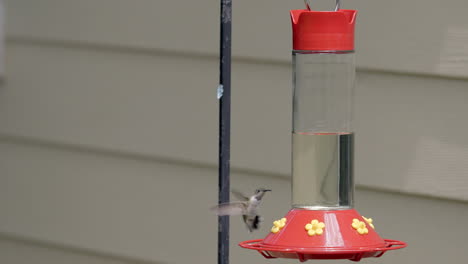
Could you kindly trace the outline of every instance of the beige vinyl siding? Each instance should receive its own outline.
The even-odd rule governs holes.
[[[59,263],[151,264],[162,263],[214,263],[216,259],[216,218],[206,210],[217,200],[217,137],[218,103],[216,96],[218,77],[218,5],[217,1],[97,0],[7,0],[6,78],[0,85],[0,264]],[[357,81],[355,104],[357,208],[363,215],[374,218],[377,230],[383,237],[408,241],[408,249],[390,253],[367,263],[459,263],[468,258],[466,247],[468,212],[468,124],[465,116],[468,111],[468,73],[465,11],[468,5],[461,1],[395,1],[387,2],[354,0],[343,7],[359,9],[357,29]],[[268,232],[271,222],[287,212],[290,199],[290,159],[291,88],[289,8],[302,8],[302,1],[235,1],[234,6],[232,121],[232,186],[247,192],[258,186],[268,186],[274,190],[265,201],[263,210],[265,221],[260,232],[249,235],[238,218],[232,218],[231,263],[271,263],[256,253],[237,247],[238,241],[263,237]],[[319,9],[331,8],[332,3],[319,1]]]
[[[1,177],[0,192],[0,209],[3,213],[0,224],[1,233],[35,241],[44,241],[50,244],[92,253],[97,252],[106,255],[168,263],[214,263],[216,259],[216,217],[209,213],[208,209],[217,199],[216,189],[217,183],[216,169],[191,166],[182,164],[136,159],[130,157],[75,150],[58,146],[47,148],[41,145],[16,143],[0,144],[0,166],[9,175]],[[438,200],[428,199],[362,189],[358,189],[356,196],[357,211],[374,219],[376,229],[384,238],[406,240],[410,245],[407,250],[388,253],[378,263],[454,263],[468,256],[467,252],[459,249],[466,246],[465,238],[468,234],[465,224],[468,220],[467,204]],[[249,234],[239,218],[232,218],[231,237],[232,263],[270,263],[257,253],[241,249],[236,244],[241,241],[265,236],[271,227],[272,220],[282,216],[289,210],[290,182],[284,178],[242,173],[232,173],[232,187],[243,190],[250,190],[255,186],[268,186],[274,190],[265,201],[262,212],[266,220],[258,233]],[[281,260],[282,263],[296,263],[296,261]],[[427,239],[431,233],[436,239]]]
[[[181,56],[175,54],[137,53],[118,51],[27,44],[15,41],[7,45],[9,73],[6,87],[0,91],[0,133],[5,137],[17,137],[149,157],[179,160],[215,166],[217,161],[217,102],[216,98],[217,60],[211,57]],[[355,128],[357,133],[356,170],[357,183],[364,186],[460,200],[468,200],[468,165],[465,161],[468,157],[468,124],[462,121],[463,113],[468,112],[468,81],[363,71],[359,71],[356,91]],[[237,169],[289,176],[290,162],[291,79],[289,65],[260,63],[240,60],[233,63],[233,95],[232,166]]]
[[[6,0],[9,21],[7,29],[11,38],[18,38],[50,40],[72,43],[85,43],[94,45],[128,47],[148,50],[167,50],[187,53],[218,54],[218,23],[219,9],[218,2],[208,0],[183,2],[168,0],[34,0]],[[357,61],[359,67],[369,69],[459,77],[464,78],[468,77],[468,68],[466,40],[468,36],[466,14],[466,2],[457,0],[379,1],[355,0],[351,2],[343,2],[343,8],[358,10],[356,34]],[[289,10],[303,8],[303,1],[277,1],[260,0],[256,1],[238,1],[233,4],[233,54],[237,56],[272,61],[289,61],[290,33]],[[314,1],[317,10],[331,10],[333,1]]]

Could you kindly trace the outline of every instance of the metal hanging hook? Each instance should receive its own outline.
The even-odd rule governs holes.
[[[341,0],[336,0],[336,3],[334,11],[339,11],[340,9],[341,4]],[[306,7],[309,10],[311,10],[310,5],[310,0],[304,0]]]
[[[335,11],[339,11],[340,10],[341,0],[336,0],[336,4],[334,12]]]
[[[311,9],[309,4],[309,0],[304,0],[306,7],[310,12]]]

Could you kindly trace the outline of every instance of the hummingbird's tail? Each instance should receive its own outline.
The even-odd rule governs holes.
[[[256,215],[253,223],[253,229],[257,230],[259,227],[262,220],[262,218],[258,215]]]

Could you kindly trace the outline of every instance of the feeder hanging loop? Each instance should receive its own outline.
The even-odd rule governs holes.
[[[340,9],[341,1],[340,0],[336,0],[335,10],[333,11],[339,11]]]
[[[336,0],[336,3],[334,11],[338,11],[342,8],[340,8],[341,4],[341,0]],[[313,9],[310,8],[310,0],[304,0],[306,7],[309,11]]]

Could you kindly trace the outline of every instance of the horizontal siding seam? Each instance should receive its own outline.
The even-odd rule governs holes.
[[[9,44],[52,47],[60,48],[81,49],[87,49],[105,52],[124,53],[146,54],[149,55],[162,55],[180,57],[186,57],[210,60],[218,59],[218,51],[211,53],[207,53],[191,51],[186,51],[157,48],[152,48],[133,45],[122,45],[106,43],[88,42],[71,40],[49,39],[35,38],[12,35],[11,34],[6,37],[6,43]],[[394,75],[401,76],[408,76],[426,78],[434,78],[452,80],[468,80],[468,76],[455,75],[431,73],[389,70],[389,69],[376,68],[360,67],[358,66],[356,71],[366,73],[373,73]],[[269,59],[256,57],[240,56],[233,54],[233,61],[243,63],[276,65],[287,66],[291,64],[290,60]]]
[[[146,260],[133,257],[117,255],[112,253],[109,253],[92,249],[78,247],[61,243],[57,243],[40,239],[29,237],[24,236],[9,232],[0,231],[0,240],[10,241],[16,243],[43,248],[69,252],[75,254],[79,255],[83,255],[107,259],[107,260],[132,263],[137,264],[165,264],[165,262],[153,261]]]
[[[133,153],[120,150],[107,149],[91,146],[65,143],[14,135],[0,133],[0,143],[2,143],[32,147],[38,147],[70,152],[83,153],[91,153],[95,155],[141,161],[166,163],[176,166],[180,166],[210,169],[217,170],[217,165],[213,163],[199,162],[191,160],[187,160],[164,156],[148,155],[137,153]],[[468,200],[453,197],[433,195],[424,193],[418,193],[395,189],[377,186],[356,183],[356,189],[366,190],[406,196],[449,201],[468,204]],[[286,181],[290,181],[290,176],[285,174],[277,173],[264,170],[260,170],[231,166],[231,172],[234,173],[253,175],[257,177],[274,178],[280,179]]]

